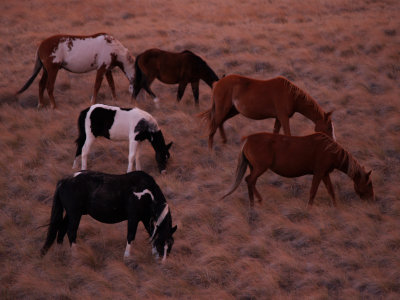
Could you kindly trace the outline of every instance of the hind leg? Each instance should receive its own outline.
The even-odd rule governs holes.
[[[111,70],[107,70],[107,72],[105,73],[107,81],[110,87],[112,93],[112,97],[114,102],[117,102],[116,94],[115,90],[115,86]]]
[[[81,156],[82,156],[81,166],[81,170],[87,170],[87,157],[89,153],[91,147],[93,143],[95,138],[92,136],[87,135],[85,143],[82,148],[82,152]]]
[[[255,186],[257,181],[258,177],[262,175],[267,169],[255,168],[250,167],[250,173],[245,179],[247,183],[248,187],[248,191],[250,203],[250,207],[253,208],[254,206],[254,193],[260,203],[263,200],[260,194],[256,188]]]
[[[223,123],[229,119],[233,117],[239,113],[235,107],[233,106],[232,106],[227,114],[223,119],[219,127],[219,131],[222,139],[222,141],[224,144],[228,141],[227,140],[224,128],[223,127]]]
[[[38,105],[38,109],[42,108],[44,104],[43,105],[44,91],[46,87],[48,76],[48,74],[45,68],[43,68],[43,73],[40,81],[39,82],[39,92]]]
[[[287,116],[280,116],[279,118],[277,117],[278,122],[282,125],[284,134],[287,135],[291,136],[291,133],[289,123],[289,117]]]
[[[57,75],[59,69],[58,66],[54,66],[51,68],[49,68],[48,73],[47,88],[47,92],[49,96],[51,108],[54,109],[56,108],[55,100],[54,95],[53,96],[55,82]]]
[[[182,98],[187,85],[187,83],[185,82],[180,82],[178,88],[177,98],[177,102],[180,102]]]
[[[196,108],[197,107],[199,107],[199,81],[194,81],[196,82],[191,82],[191,85],[194,98]]]
[[[274,133],[278,134],[280,130],[281,126],[281,124],[278,118],[276,118],[275,121],[273,133]]]
[[[81,216],[80,214],[79,216],[71,217],[70,216],[67,228],[67,233],[69,241],[71,248],[72,256],[75,257],[77,256],[76,242],[77,232],[80,222]]]
[[[67,231],[68,223],[68,215],[65,215],[65,216],[62,221],[58,230],[57,239],[57,243],[62,245],[64,237]]]

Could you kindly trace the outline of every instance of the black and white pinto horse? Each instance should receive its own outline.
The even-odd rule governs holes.
[[[76,168],[79,156],[82,156],[81,170],[87,170],[87,158],[90,148],[94,141],[98,136],[113,140],[129,140],[129,152],[127,173],[133,171],[133,161],[136,161],[136,170],[141,170],[139,158],[139,144],[147,138],[155,151],[155,157],[160,173],[166,172],[166,165],[170,156],[169,149],[173,143],[171,142],[166,146],[163,135],[155,119],[149,113],[137,108],[130,108],[128,109],[100,104],[95,104],[81,112],[78,121],[79,138],[76,141],[77,147],[76,156],[72,167]]]
[[[97,172],[83,171],[59,181],[55,191],[47,237],[44,245],[41,250],[41,256],[45,255],[56,239],[61,244],[66,233],[74,256],[76,252],[76,238],[81,216],[86,214],[103,223],[113,224],[127,220],[127,243],[124,258],[130,258],[132,242],[135,238],[138,223],[142,222],[149,235],[153,254],[159,257],[164,261],[170,252],[174,242],[173,235],[178,226],[172,227],[172,218],[170,210],[165,198],[160,188],[151,176],[141,170],[122,175],[113,175]]]
[[[133,93],[134,65],[134,60],[125,47],[115,38],[105,33],[99,33],[87,36],[65,35],[58,35],[52,36],[42,41],[37,51],[35,64],[32,76],[26,83],[16,94],[19,94],[25,91],[32,83],[43,67],[43,74],[39,84],[39,91],[38,108],[43,107],[43,96],[45,88],[47,90],[52,108],[56,107],[53,93],[55,81],[59,70],[64,69],[73,73],[85,73],[93,70],[97,70],[96,79],[91,104],[95,104],[97,95],[104,76],[105,75],[111,89],[113,100],[116,101],[115,87],[112,73],[112,69],[117,66],[122,70],[130,82],[129,91]]]

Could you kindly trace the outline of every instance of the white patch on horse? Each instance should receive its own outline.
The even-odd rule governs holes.
[[[154,230],[150,239],[150,240],[154,240],[153,239],[158,227],[163,221],[167,215],[169,211],[169,207],[168,204],[165,204],[165,206],[162,212],[155,223]]]
[[[82,73],[97,69],[104,65],[107,69],[111,63],[111,53],[115,53],[118,57],[125,57],[128,51],[121,43],[114,39],[110,42],[107,42],[107,35],[100,35],[95,37],[79,38],[65,38],[60,42],[51,55],[53,58],[53,63],[61,63],[63,67],[71,72],[78,73]]]
[[[83,172],[78,172],[74,173],[73,177],[76,177],[82,173]]]
[[[124,258],[126,258],[130,257],[131,251],[131,245],[128,243],[127,242],[126,248],[124,254]]]
[[[167,253],[168,247],[167,243],[165,243],[164,248],[164,254],[163,255],[162,262],[166,262],[165,261],[167,257]]]
[[[138,193],[134,192],[132,193],[139,198],[140,201],[141,197],[145,195],[145,194],[149,194],[151,196],[152,200],[153,201],[154,201],[154,197],[152,193],[147,189],[143,190],[143,191]]]

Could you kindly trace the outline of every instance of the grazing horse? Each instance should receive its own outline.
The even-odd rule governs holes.
[[[239,185],[246,171],[248,164],[250,168],[250,174],[245,179],[247,182],[251,208],[254,204],[254,200],[253,193],[261,203],[262,198],[255,186],[258,177],[269,169],[280,176],[287,177],[298,177],[309,174],[313,176],[308,205],[312,206],[314,198],[321,180],[323,181],[326,187],[334,205],[336,206],[335,194],[329,175],[335,168],[345,173],[353,180],[355,192],[363,199],[375,199],[372,184],[370,177],[371,171],[367,172],[364,170],[353,156],[327,135],[323,133],[315,133],[311,135],[300,137],[289,136],[267,133],[258,133],[243,138],[245,142],[240,153],[236,172],[235,181],[231,189],[223,198],[231,194]]]
[[[100,104],[96,104],[87,108],[80,113],[78,120],[78,126],[79,136],[76,140],[77,148],[73,168],[76,168],[78,161],[78,156],[82,156],[81,170],[87,170],[87,158],[90,148],[94,141],[98,136],[113,140],[129,140],[128,172],[133,171],[133,161],[136,161],[136,170],[140,170],[141,168],[138,156],[139,148],[139,144],[146,139],[150,142],[155,152],[155,157],[159,171],[162,173],[166,172],[166,165],[170,155],[169,150],[172,144],[172,141],[166,146],[164,137],[155,119],[148,113],[138,108],[122,108]]]
[[[92,104],[96,103],[96,98],[104,76],[105,75],[111,90],[114,101],[116,101],[115,87],[112,74],[112,70],[116,65],[124,72],[130,83],[130,93],[133,89],[134,67],[134,60],[125,47],[115,38],[105,33],[100,33],[88,36],[64,35],[58,35],[52,36],[42,41],[37,51],[35,64],[32,77],[26,83],[16,94],[19,94],[26,90],[32,83],[43,67],[43,74],[39,84],[39,95],[38,108],[43,107],[43,97],[44,91],[46,88],[50,99],[51,106],[54,110],[56,106],[53,93],[56,77],[59,69],[64,69],[73,73],[85,73],[93,70],[97,70],[96,78],[93,95],[91,101]]]
[[[168,52],[158,49],[150,49],[136,56],[135,68],[134,91],[132,95],[135,99],[143,87],[153,98],[154,102],[157,104],[159,100],[150,88],[151,83],[156,79],[167,84],[179,84],[177,96],[177,101],[180,101],[184,93],[187,83],[191,84],[192,89],[196,106],[199,106],[199,83],[200,79],[212,88],[212,83],[219,80],[215,73],[204,60],[192,52],[187,50],[179,53]]]
[[[267,80],[259,80],[237,75],[230,75],[221,79],[214,85],[212,93],[212,107],[200,115],[204,119],[208,122],[209,132],[209,138],[208,145],[211,150],[215,132],[219,128],[223,142],[226,143],[226,137],[223,126],[225,121],[240,113],[247,118],[259,120],[269,118],[275,118],[274,133],[278,133],[282,124],[285,135],[291,135],[289,124],[289,119],[296,111],[315,122],[315,132],[324,132],[335,139],[334,130],[331,118],[332,112],[325,113],[315,100],[287,79],[281,76]]]
[[[149,235],[153,250],[153,254],[157,254],[164,261],[170,252],[174,242],[173,235],[178,226],[172,227],[172,218],[168,204],[160,188],[151,176],[144,172],[137,171],[122,175],[112,175],[98,172],[84,171],[63,179],[58,182],[54,196],[49,226],[46,241],[41,250],[41,256],[45,255],[57,237],[57,243],[62,244],[65,234],[67,234],[72,250],[75,251],[77,232],[82,215],[88,214],[95,219],[103,223],[112,224],[127,220],[127,245],[123,258],[129,258],[131,250],[131,242],[135,239],[138,223],[141,221]],[[65,217],[62,216],[65,209]]]

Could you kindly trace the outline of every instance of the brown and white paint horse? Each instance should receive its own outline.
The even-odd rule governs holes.
[[[245,179],[247,183],[250,202],[250,207],[254,206],[254,194],[261,203],[262,197],[255,187],[258,177],[269,169],[280,176],[292,178],[307,175],[313,175],[312,184],[308,204],[311,208],[319,185],[322,180],[327,188],[328,192],[332,199],[334,206],[336,206],[335,193],[330,178],[330,174],[335,168],[347,174],[353,180],[355,192],[363,199],[370,200],[375,200],[372,183],[370,177],[371,171],[367,172],[357,161],[353,156],[327,135],[323,133],[315,133],[311,135],[299,137],[290,136],[268,133],[258,133],[243,138],[245,142],[240,153],[236,172],[235,181],[231,189],[222,199],[234,192],[239,185],[245,173],[248,165],[250,168],[250,173]]]
[[[56,107],[53,93],[55,81],[59,70],[64,69],[73,73],[85,73],[93,70],[97,70],[96,78],[93,95],[91,101],[92,104],[96,103],[96,98],[104,76],[105,75],[111,90],[114,101],[116,100],[115,86],[111,70],[117,66],[124,72],[130,83],[130,94],[133,90],[134,66],[134,60],[125,47],[115,38],[105,33],[100,33],[88,36],[68,35],[58,35],[52,36],[42,41],[37,51],[35,65],[32,76],[26,83],[16,94],[19,94],[25,91],[32,83],[43,67],[43,74],[39,84],[39,93],[38,108],[43,107],[43,98],[44,90],[47,89],[52,109]]]
[[[291,135],[289,124],[289,119],[297,111],[315,123],[315,132],[324,132],[335,139],[334,130],[331,118],[332,112],[325,113],[314,99],[287,79],[281,76],[267,80],[259,80],[238,75],[229,75],[216,82],[213,87],[212,98],[212,107],[200,115],[208,122],[209,132],[209,147],[212,148],[213,141],[213,137],[218,127],[223,141],[226,144],[226,137],[223,126],[223,123],[239,113],[248,118],[258,120],[269,118],[275,118],[274,133],[279,133],[282,124],[285,135]]]

